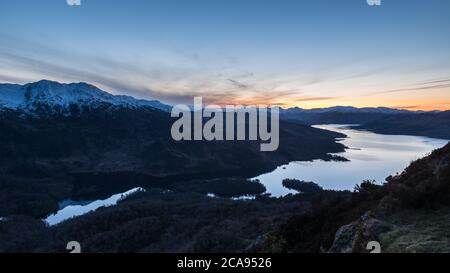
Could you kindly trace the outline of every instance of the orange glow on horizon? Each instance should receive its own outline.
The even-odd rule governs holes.
[[[382,107],[417,111],[450,110],[450,88],[432,88],[426,91],[419,89],[404,89],[389,91],[388,88],[379,88],[381,91],[374,89],[364,91],[360,89],[356,90],[336,87],[324,88],[323,87],[313,90],[304,90],[298,89],[298,92],[276,90],[269,92],[268,91],[246,90],[248,92],[236,93],[217,92],[219,94],[209,93],[204,93],[204,104],[213,104],[222,106],[231,105],[276,106],[284,108],[292,108],[296,107],[306,109],[325,108],[339,106],[349,106],[359,108],[371,107],[372,108]]]
[[[247,99],[234,99],[228,102],[219,102],[212,100],[205,99],[204,104],[215,104],[224,107],[227,105],[242,105],[247,106],[249,105],[262,107],[269,106],[278,106],[285,109],[299,107],[297,108],[307,109],[326,108],[338,106],[347,106],[359,108],[367,108],[365,107],[373,108],[382,107],[415,111],[434,111],[432,110],[445,111],[450,110],[450,102],[438,102],[436,103],[420,101],[416,103],[411,102],[399,103],[389,103],[377,102],[377,100],[370,99],[363,102],[345,102],[341,103],[334,100],[317,102],[306,102],[294,103],[291,101],[278,101],[272,100],[268,101],[257,99],[245,98]]]

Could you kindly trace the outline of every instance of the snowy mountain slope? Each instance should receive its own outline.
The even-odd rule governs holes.
[[[0,108],[4,108],[18,110],[32,111],[44,106],[52,108],[67,109],[72,105],[94,107],[107,104],[132,108],[143,107],[151,107],[166,111],[170,111],[171,107],[163,104],[158,101],[139,100],[129,96],[117,96],[106,92],[92,85],[85,83],[76,83],[64,84],[52,81],[43,80],[38,82],[23,85],[7,84],[0,84]]]
[[[10,84],[1,84],[0,87],[0,107],[15,109],[19,107],[22,103],[24,100],[24,93],[21,89],[22,86],[18,85]]]

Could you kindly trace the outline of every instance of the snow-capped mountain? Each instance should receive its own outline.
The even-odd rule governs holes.
[[[4,108],[16,110],[32,111],[44,107],[48,107],[56,109],[67,109],[73,105],[92,107],[96,107],[102,105],[109,105],[133,108],[144,107],[150,107],[166,111],[170,111],[171,107],[158,101],[139,100],[129,96],[117,95],[113,95],[87,83],[76,83],[64,84],[52,81],[44,80],[37,82],[23,85],[11,84],[0,84],[0,109]]]

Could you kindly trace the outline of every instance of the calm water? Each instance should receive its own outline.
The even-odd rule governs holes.
[[[369,132],[350,129],[347,125],[322,125],[314,127],[345,133],[348,137],[340,141],[349,148],[343,153],[338,154],[350,160],[349,162],[327,162],[320,160],[308,162],[292,162],[278,168],[272,172],[255,177],[267,187],[267,193],[277,197],[297,192],[282,187],[282,180],[286,178],[293,178],[306,181],[312,181],[327,189],[346,190],[352,190],[355,185],[359,184],[364,180],[375,180],[381,184],[387,176],[401,172],[411,161],[423,157],[433,150],[442,147],[447,144],[448,140],[435,139],[424,137],[392,135],[382,135]],[[98,208],[116,205],[120,200],[145,189],[135,188],[125,192],[114,195],[104,200],[76,202],[68,200],[61,202],[59,211],[44,220],[50,225],[56,225],[68,219],[79,216],[98,209]],[[249,199],[254,199],[254,196],[236,198],[236,200]],[[208,194],[209,197],[214,198],[214,194]],[[5,220],[0,217],[0,221]]]
[[[45,219],[45,220],[50,226],[58,224],[64,221],[74,217],[80,216],[89,212],[94,211],[101,207],[106,207],[116,205],[120,201],[133,194],[145,190],[138,187],[123,193],[116,194],[104,200],[99,200],[91,202],[87,202],[85,201],[81,202],[65,201],[60,204],[62,208],[56,213],[52,215]]]
[[[346,190],[353,190],[354,186],[361,183],[364,180],[375,180],[379,183],[384,183],[387,176],[401,172],[408,166],[410,162],[426,155],[435,149],[445,146],[449,141],[424,137],[396,135],[383,135],[370,132],[350,129],[347,125],[323,125],[314,127],[339,132],[346,134],[349,137],[340,141],[349,148],[343,153],[338,154],[350,160],[349,162],[326,162],[321,160],[317,160],[310,162],[294,162],[280,167],[270,173],[264,174],[257,177],[267,188],[267,192],[277,197],[296,192],[287,189],[282,186],[282,180],[288,178],[293,178],[305,181],[312,181],[320,185],[325,189]]]

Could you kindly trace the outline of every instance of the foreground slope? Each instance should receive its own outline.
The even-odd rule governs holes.
[[[356,187],[354,193],[323,192],[312,197],[311,209],[308,213],[295,215],[269,235],[267,239],[257,248],[261,251],[316,252],[367,252],[366,247],[369,241],[379,241],[383,252],[449,252],[450,201],[450,143],[444,147],[435,151],[428,156],[414,162],[400,175],[388,177],[386,184],[379,186],[367,181]]]

